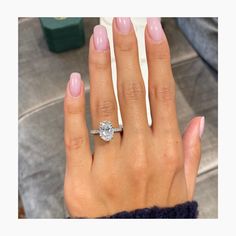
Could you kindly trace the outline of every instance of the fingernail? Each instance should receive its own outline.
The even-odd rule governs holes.
[[[106,29],[105,27],[101,25],[98,25],[94,27],[93,33],[93,37],[95,48],[98,51],[104,51],[108,49],[109,45],[109,43]]]
[[[205,118],[204,115],[201,119],[199,129],[199,133],[200,139],[202,137],[204,130],[205,122]]]
[[[120,33],[124,34],[128,34],[130,32],[131,28],[131,21],[129,17],[119,17],[115,18],[115,19],[117,27],[120,32]]]
[[[160,19],[156,17],[154,18],[147,18],[147,24],[148,32],[150,36],[153,40],[157,42],[161,42],[163,37],[163,31],[160,21]]]
[[[72,73],[70,77],[69,85],[70,93],[73,97],[78,97],[80,95],[81,89],[81,75],[78,73]]]

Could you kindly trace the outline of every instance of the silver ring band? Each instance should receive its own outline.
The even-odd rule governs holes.
[[[121,132],[123,130],[123,126],[121,125],[120,124],[118,128],[113,128],[114,133],[117,132]],[[100,133],[99,129],[97,130],[98,129],[94,129],[90,131],[90,135],[91,134],[95,135]]]

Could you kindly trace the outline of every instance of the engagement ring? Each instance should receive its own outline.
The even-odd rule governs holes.
[[[121,125],[117,128],[113,128],[112,123],[109,121],[101,121],[99,125],[99,129],[91,130],[90,133],[95,135],[98,134],[100,135],[98,136],[100,136],[102,140],[106,141],[110,141],[112,139],[115,132],[122,132],[123,129]]]

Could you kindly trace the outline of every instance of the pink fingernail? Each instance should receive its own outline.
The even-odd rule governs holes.
[[[160,21],[160,19],[156,17],[154,18],[147,18],[147,26],[148,32],[152,39],[157,42],[161,42],[163,37],[163,31]]]
[[[94,27],[93,33],[93,37],[95,48],[98,51],[104,51],[108,49],[109,45],[109,43],[106,29],[105,27],[101,25],[98,25]]]
[[[131,21],[129,17],[118,17],[115,19],[117,27],[120,32],[120,33],[124,34],[128,34],[130,32],[131,28]]]
[[[205,118],[204,115],[201,119],[199,129],[199,135],[201,139],[202,136],[204,131],[205,123]]]
[[[81,89],[81,77],[80,73],[72,73],[70,77],[69,85],[70,93],[73,97],[78,97],[80,95]]]

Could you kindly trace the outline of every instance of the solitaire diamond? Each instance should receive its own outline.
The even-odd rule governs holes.
[[[104,121],[100,122],[99,130],[99,134],[101,138],[105,141],[109,141],[113,138],[114,130],[112,126],[112,123],[109,121]]]
[[[110,121],[104,120],[106,121],[101,121],[99,125],[99,129],[94,129],[90,130],[90,133],[94,135],[95,135],[99,134],[100,138],[105,141],[107,142],[111,140],[112,139],[115,132],[122,132],[123,130],[123,129],[122,125],[118,125],[120,126],[118,127],[113,128],[112,123]]]

